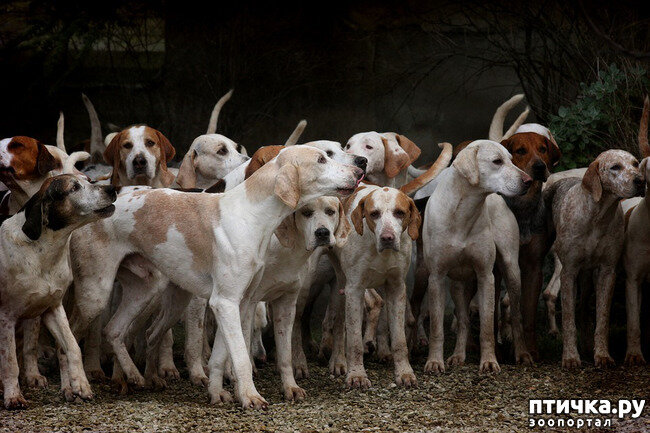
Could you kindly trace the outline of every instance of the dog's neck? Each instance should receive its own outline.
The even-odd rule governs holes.
[[[23,232],[22,228],[26,220],[25,211],[18,213],[8,220],[2,225],[3,237],[11,238],[15,244],[28,246],[33,249],[37,247],[39,251],[38,255],[43,269],[47,269],[68,258],[68,250],[67,245],[69,241],[71,233],[81,225],[75,224],[64,227],[58,230],[53,230],[43,225],[41,234],[38,239],[32,240]]]
[[[45,176],[35,180],[19,180],[11,179],[4,182],[11,192],[9,205],[10,213],[14,214],[18,212],[31,197],[39,191],[44,181],[52,176],[48,174]]]
[[[444,200],[440,201],[438,204],[441,210],[441,219],[450,226],[463,229],[461,230],[470,233],[478,219],[484,214],[487,196],[492,193],[479,187],[471,185],[467,179],[463,176],[453,167],[449,167],[450,173],[446,179],[442,180],[437,189],[450,192],[461,192],[461,194],[447,194]]]
[[[533,235],[541,233],[546,229],[545,208],[542,191],[543,181],[534,181],[526,194],[522,196],[508,197],[503,197],[506,203],[516,218],[520,232],[520,244],[524,244],[528,243]]]
[[[575,187],[580,188],[578,196],[582,202],[581,213],[583,221],[589,221],[593,223],[597,223],[613,219],[620,204],[621,198],[607,191],[603,191],[600,200],[596,201],[588,191],[584,187],[580,182]]]

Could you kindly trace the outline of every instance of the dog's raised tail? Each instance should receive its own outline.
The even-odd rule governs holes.
[[[400,191],[410,196],[416,193],[422,187],[430,182],[435,178],[448,166],[451,161],[453,152],[453,146],[447,142],[439,143],[439,146],[442,150],[436,161],[432,165],[432,166],[421,175],[401,187]]]
[[[60,111],[60,115],[57,124],[56,146],[63,151],[67,153],[65,146],[64,137],[64,115],[62,111]]]
[[[508,113],[524,98],[524,93],[515,95],[498,107],[493,117],[489,131],[488,138],[493,141],[500,142],[504,136],[503,131],[504,123]]]
[[[528,105],[525,110],[522,112],[511,126],[506,132],[500,140],[504,140],[511,137],[511,136],[515,134],[516,130],[522,125],[530,112],[530,108]]]
[[[298,141],[303,132],[307,125],[307,121],[303,119],[299,122],[294,130],[286,141],[284,145],[287,146],[291,146],[295,145]]]
[[[88,97],[82,92],[82,99],[83,101],[89,116],[91,129],[90,142],[90,146],[89,148],[91,155],[99,154],[100,155],[104,152],[105,148],[104,143],[102,139],[102,135],[101,126],[97,113],[94,106]]]
[[[642,158],[650,157],[650,147],[648,135],[648,126],[650,114],[650,100],[647,94],[644,100],[644,104],[642,114],[640,121],[638,137],[639,146]]]
[[[62,169],[63,174],[81,174],[75,169],[75,165],[77,162],[86,160],[90,158],[90,154],[84,151],[78,151],[74,152],[67,157],[63,165],[63,171]]]
[[[206,134],[212,134],[216,133],[217,123],[220,112],[222,108],[225,104],[231,97],[233,93],[234,89],[232,89],[223,96],[218,100],[214,107],[210,118],[209,123]]]

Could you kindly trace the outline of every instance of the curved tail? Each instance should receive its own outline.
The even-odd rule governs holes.
[[[74,152],[67,157],[63,165],[62,174],[78,174],[74,167],[77,162],[86,160],[90,158],[90,154],[84,151],[78,151]]]
[[[511,126],[506,132],[500,140],[504,140],[511,137],[516,131],[524,122],[530,112],[530,108],[528,105],[525,110],[522,112]]]
[[[65,146],[64,139],[64,115],[62,111],[60,111],[60,115],[57,124],[56,146],[63,151],[67,153]]]
[[[648,125],[650,114],[650,100],[647,94],[644,100],[644,105],[639,127],[638,139],[639,147],[641,154],[642,158],[650,157],[650,146],[648,136]]]
[[[303,132],[307,125],[307,121],[303,119],[299,122],[294,130],[285,143],[284,146],[290,146],[295,145],[298,141]]]
[[[101,126],[98,116],[93,104],[87,96],[82,92],[82,99],[83,101],[89,116],[91,128],[90,143],[90,153],[94,155],[97,153],[102,154],[105,149],[104,143],[102,139],[102,135]]]
[[[211,114],[206,134],[212,134],[216,133],[217,122],[220,112],[222,108],[225,104],[231,97],[233,93],[234,89],[231,90],[221,97],[215,105]]]
[[[415,193],[421,188],[439,175],[441,171],[445,169],[449,164],[452,158],[453,150],[453,146],[449,142],[439,143],[439,147],[443,149],[438,158],[427,171],[410,182],[400,187],[400,191],[410,196]]]
[[[489,131],[488,138],[493,141],[500,142],[503,137],[503,129],[505,120],[508,113],[513,108],[524,98],[524,94],[517,94],[505,102],[496,110],[491,123]]]

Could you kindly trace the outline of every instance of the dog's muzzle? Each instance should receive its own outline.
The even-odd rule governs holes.
[[[133,159],[132,163],[133,169],[135,174],[144,174],[146,173],[147,165],[147,161],[145,157],[141,155],[138,155]]]
[[[330,230],[324,227],[322,227],[317,229],[314,233],[316,241],[316,245],[319,246],[324,246],[329,245],[330,237]]]

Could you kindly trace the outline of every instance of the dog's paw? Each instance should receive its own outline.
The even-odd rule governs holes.
[[[250,392],[240,397],[243,409],[253,409],[257,410],[261,409],[265,410],[268,409],[268,403],[259,393],[255,392]]]
[[[447,365],[450,367],[462,366],[465,362],[465,354],[454,354],[447,359]]]
[[[606,354],[598,354],[594,356],[594,360],[595,366],[596,368],[605,369],[616,366],[615,365],[615,361],[614,360],[609,354],[605,353]]]
[[[395,381],[397,385],[403,387],[408,388],[417,387],[417,379],[413,372],[407,372],[396,375]]]
[[[67,401],[73,401],[77,397],[85,401],[93,399],[93,393],[91,387],[89,383],[85,377],[81,377],[79,378],[71,378],[69,391],[71,393],[64,392]]]
[[[516,354],[516,363],[519,364],[527,366],[531,366],[534,364],[532,356],[529,352],[525,351],[518,354]]]
[[[47,378],[39,373],[34,374],[25,375],[24,380],[27,387],[36,388],[43,388],[47,387],[48,383]]]
[[[296,380],[303,379],[305,379],[309,377],[309,373],[308,366],[305,364],[294,364],[294,376]]]
[[[4,405],[7,410],[27,409],[28,405],[27,401],[20,392],[16,395],[7,397],[4,398]]]
[[[232,396],[229,392],[225,390],[222,390],[218,392],[210,393],[210,404],[222,404],[229,403],[233,401]]]
[[[108,381],[108,379],[103,370],[99,369],[92,369],[94,370],[90,370],[86,371],[86,374],[89,380],[94,383],[104,383]]]
[[[646,364],[646,362],[641,352],[628,352],[626,355],[625,360],[624,362],[625,366],[642,366]]]
[[[167,384],[166,380],[157,375],[151,375],[153,376],[147,378],[146,381],[146,387],[157,391],[166,389],[167,385]]]
[[[445,372],[445,368],[444,363],[442,360],[437,360],[433,359],[435,360],[427,360],[427,361],[424,367],[424,372],[427,373],[431,373],[440,374]]]
[[[368,389],[371,385],[371,383],[367,376],[364,372],[352,372],[347,375],[346,380],[346,384],[349,388]]]
[[[479,369],[479,373],[499,373],[501,369],[496,359],[492,358],[492,359],[481,360]]]
[[[346,360],[339,360],[331,359],[329,369],[331,374],[335,376],[341,376],[345,375],[347,371],[347,367],[345,361]]]
[[[305,390],[297,386],[293,387],[288,387],[284,389],[284,396],[285,400],[290,401],[302,401],[306,398],[306,394]]]
[[[111,387],[113,391],[114,392],[120,395],[126,395],[130,393],[130,390],[128,385],[124,377],[120,376],[121,377],[113,377],[111,380]]]
[[[209,379],[205,373],[201,372],[200,374],[190,374],[189,378],[190,378],[191,383],[196,386],[200,386],[207,387],[209,382]]]
[[[571,356],[563,356],[562,361],[562,367],[566,369],[573,369],[580,368],[581,366],[581,361],[579,356],[577,355],[573,355]]]
[[[180,378],[180,374],[177,368],[173,365],[169,366],[161,366],[159,369],[158,373],[161,378],[172,380],[179,380]]]

